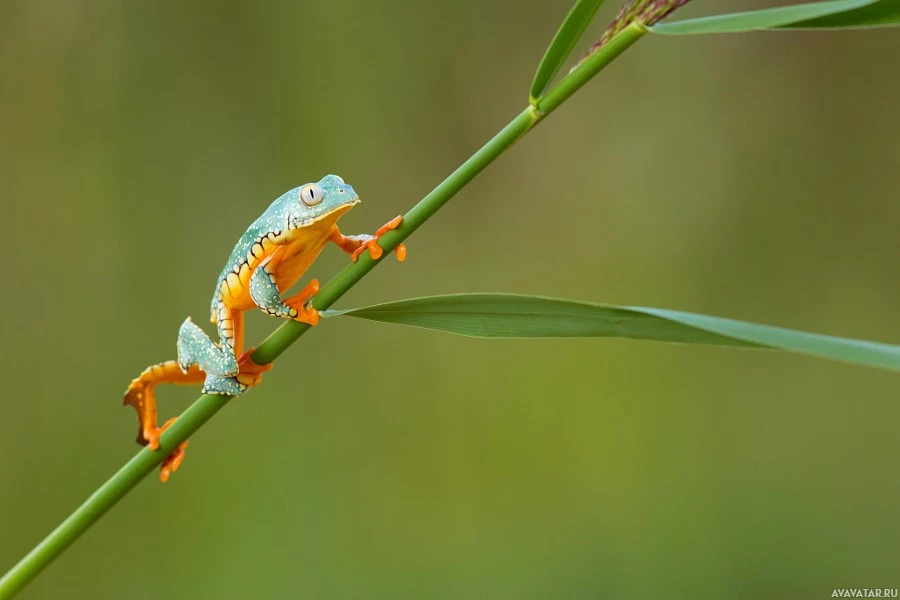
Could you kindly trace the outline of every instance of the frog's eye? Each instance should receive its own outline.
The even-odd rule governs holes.
[[[310,207],[318,204],[323,200],[324,192],[320,186],[316,184],[307,184],[301,188],[299,195],[302,202]]]
[[[345,184],[345,181],[340,176],[334,175],[333,176],[335,180],[336,180],[339,185],[341,185]]]

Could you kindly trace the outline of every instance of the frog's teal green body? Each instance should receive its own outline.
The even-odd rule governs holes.
[[[211,321],[218,326],[219,345],[215,344],[188,318],[181,327],[178,340],[178,361],[183,372],[196,365],[207,374],[202,392],[238,395],[247,387],[236,379],[239,371],[235,345],[235,312],[256,306],[274,317],[297,318],[299,310],[281,302],[280,292],[291,287],[302,272],[292,279],[278,276],[278,270],[269,267],[275,250],[282,252],[293,245],[310,265],[327,242],[327,237],[305,247],[298,247],[297,241],[309,241],[309,232],[327,233],[341,215],[361,201],[355,191],[338,176],[329,175],[317,183],[292,189],[275,200],[238,240],[217,280],[211,304]],[[309,190],[311,204],[307,204],[301,197],[301,190]]]
[[[238,240],[217,280],[211,304],[211,321],[216,325],[219,341],[215,342],[189,318],[181,325],[177,343],[178,359],[148,367],[127,389],[124,402],[137,408],[140,425],[138,441],[156,449],[159,436],[169,423],[160,428],[157,423],[154,387],[157,383],[203,383],[203,393],[237,395],[259,382],[261,374],[271,365],[255,365],[247,352],[242,354],[243,338],[243,312],[256,307],[273,316],[297,320],[314,325],[318,323],[318,314],[307,302],[319,289],[315,279],[298,294],[282,301],[281,294],[297,282],[330,240],[355,258],[367,248],[374,259],[383,253],[377,243],[378,237],[401,223],[399,216],[378,230],[375,235],[343,236],[337,227],[336,220],[361,201],[353,188],[337,175],[328,175],[317,183],[312,183],[290,190],[275,200]],[[164,462],[161,477],[164,481],[183,459],[183,446]],[[402,261],[406,251],[401,245],[397,249],[398,258]]]

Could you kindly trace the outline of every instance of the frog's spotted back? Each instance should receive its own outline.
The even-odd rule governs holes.
[[[353,188],[337,175],[327,175],[317,183],[309,183],[286,192],[274,201],[248,228],[235,245],[217,281],[211,307],[213,318],[217,312],[217,305],[223,286],[227,284],[230,272],[240,277],[244,269],[251,271],[276,247],[294,236],[290,232],[299,230],[337,211],[345,212],[361,201]]]

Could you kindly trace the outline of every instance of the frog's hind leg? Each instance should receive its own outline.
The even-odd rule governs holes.
[[[155,395],[155,384],[162,383],[193,384],[203,383],[203,392],[238,395],[245,389],[235,378],[238,373],[237,361],[230,345],[225,348],[219,347],[197,326],[188,318],[180,328],[177,346],[179,359],[151,366],[133,380],[126,391],[124,404],[133,406],[138,413],[139,425],[137,441],[153,450],[158,449],[160,436],[176,419],[169,419],[162,427],[158,426],[157,406]],[[161,464],[160,478],[164,483],[183,461],[188,441],[184,440]]]
[[[219,315],[218,324],[220,335],[223,342],[221,346],[214,343],[203,330],[187,318],[180,328],[177,345],[178,351],[178,363],[183,371],[187,372],[197,365],[206,375],[203,387],[203,393],[223,394],[235,396],[240,394],[247,388],[235,379],[239,372],[239,367],[234,352],[234,337],[231,313],[225,309],[225,313]],[[225,327],[229,328],[229,336],[223,335]]]
[[[174,422],[174,418],[166,422],[162,427],[158,427],[157,406],[155,396],[155,385],[159,383],[194,384],[201,383],[206,376],[196,365],[184,372],[177,361],[173,360],[153,365],[144,370],[138,377],[133,380],[126,391],[123,403],[134,407],[138,415],[139,424],[137,438],[139,444],[148,446],[152,450],[159,448],[159,439],[162,433]],[[188,441],[184,441],[164,460],[161,466],[160,479],[164,482],[168,480],[170,474],[178,468],[183,461]]]
[[[133,406],[137,412],[139,423],[137,442],[142,445],[149,445],[151,450],[155,450],[159,444],[158,440],[163,428],[157,427],[157,406],[155,396],[155,385],[161,383],[190,384],[198,384],[204,381],[205,375],[198,366],[194,366],[184,372],[177,361],[172,360],[153,365],[144,370],[137,378],[133,379],[126,391],[123,404]]]

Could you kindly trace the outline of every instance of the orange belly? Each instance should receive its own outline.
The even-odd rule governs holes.
[[[298,230],[296,235],[279,244],[264,245],[264,254],[260,259],[250,255],[248,262],[243,265],[238,273],[229,273],[221,287],[223,300],[229,308],[240,311],[252,309],[256,306],[250,295],[250,279],[255,268],[268,258],[268,269],[273,273],[278,290],[283,293],[290,288],[302,277],[324,248],[334,227],[334,221],[329,219]]]

